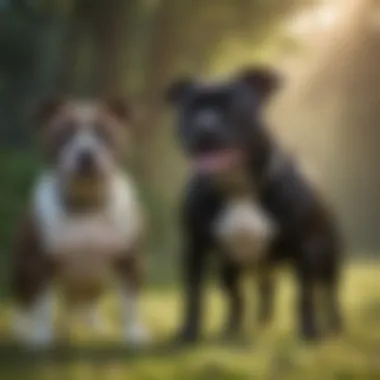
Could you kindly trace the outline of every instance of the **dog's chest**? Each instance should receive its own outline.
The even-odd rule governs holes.
[[[95,214],[91,216],[80,218],[63,217],[55,220],[42,234],[48,252],[53,255],[68,255],[73,254],[78,255],[82,252],[91,252],[95,253],[99,251],[106,252],[109,254],[114,254],[118,251],[125,249],[128,245],[128,241],[126,235],[128,231],[123,231],[123,226],[120,221],[115,218]],[[124,222],[128,224],[128,218]]]
[[[40,181],[35,194],[34,207],[38,229],[45,251],[58,263],[61,274],[72,279],[86,279],[103,277],[118,256],[126,255],[138,238],[141,231],[141,215],[133,192],[128,183],[125,179],[118,178],[111,190],[109,200],[105,207],[95,212],[81,215],[67,213],[61,204],[57,195],[57,189],[52,179],[46,178]]]
[[[234,198],[228,201],[218,216],[214,225],[214,233],[217,240],[232,260],[244,263],[251,262],[256,262],[263,258],[267,251],[267,247],[275,232],[275,227],[273,222],[267,213],[255,201],[248,198]]]

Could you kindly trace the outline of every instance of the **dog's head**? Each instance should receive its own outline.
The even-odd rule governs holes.
[[[121,164],[126,145],[127,135],[127,126],[129,119],[129,113],[127,104],[120,100],[87,102],[81,101],[59,100],[55,99],[46,101],[39,105],[36,114],[36,123],[41,134],[43,150],[48,163],[55,171],[63,183],[73,191],[81,191],[85,188],[95,189],[97,184],[103,182],[117,170]]]
[[[208,172],[216,172],[229,169],[242,160],[247,150],[252,148],[252,143],[262,130],[261,111],[266,101],[279,85],[279,79],[277,73],[265,68],[251,68],[242,72],[226,82],[208,83],[199,83],[189,78],[180,80],[172,84],[169,88],[167,94],[168,101],[179,109],[179,131],[180,139],[185,150],[190,156],[197,171]]]

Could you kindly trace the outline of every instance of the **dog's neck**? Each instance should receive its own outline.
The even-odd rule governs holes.
[[[59,185],[57,190],[58,192],[58,197],[61,204],[66,213],[71,214],[76,214],[76,215],[84,213],[100,212],[102,210],[106,208],[109,198],[109,196],[111,181],[108,181],[103,183],[94,183],[93,188],[85,194],[81,194],[74,191],[70,189],[70,187],[63,184]]]
[[[223,194],[229,198],[245,197],[254,194],[258,195],[278,174],[288,161],[281,149],[274,143],[269,133],[265,129],[256,136],[254,143],[253,143],[245,149],[248,153],[246,162],[227,173],[217,179],[217,183]]]
[[[110,199],[113,184],[115,179],[110,177],[108,180],[98,184],[94,184],[94,189],[92,189],[85,194],[81,194],[73,190],[54,170],[50,170],[46,177],[50,179],[53,183],[52,187],[55,194],[54,198],[62,212],[68,216],[76,216],[92,214],[98,214],[107,209]]]
[[[223,195],[228,198],[239,198],[244,197],[252,193],[255,187],[255,184],[250,175],[248,169],[245,165],[241,165],[227,172],[217,176],[214,181],[220,190]]]
[[[261,189],[267,185],[272,179],[276,177],[278,173],[288,160],[280,147],[276,145],[268,130],[264,128],[259,131],[247,149],[248,153],[248,170],[251,180],[257,189]]]
[[[106,195],[102,192],[97,192],[85,197],[79,197],[69,193],[63,189],[60,189],[59,199],[60,199],[62,206],[68,214],[80,214],[85,213],[96,212],[101,210],[105,208],[107,201]]]

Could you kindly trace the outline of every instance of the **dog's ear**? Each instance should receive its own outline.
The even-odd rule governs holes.
[[[104,103],[105,109],[120,121],[124,122],[128,121],[131,117],[131,112],[129,103],[126,99],[117,97],[112,97],[114,98],[108,98],[104,100]]]
[[[64,106],[65,100],[59,97],[51,97],[38,103],[38,104],[33,107],[33,117],[36,127],[40,127],[46,124],[51,118],[55,114]]]
[[[188,93],[190,91],[194,84],[193,80],[189,77],[184,77],[175,81],[170,85],[168,87],[166,91],[166,100],[169,104],[176,105],[180,103]]]
[[[242,70],[238,76],[238,80],[243,83],[249,86],[256,91],[257,91],[261,98],[265,100],[277,90],[278,90],[281,84],[282,80],[278,72],[270,68],[262,67],[253,67]]]

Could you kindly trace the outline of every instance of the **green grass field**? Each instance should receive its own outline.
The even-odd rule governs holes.
[[[179,296],[176,290],[147,291],[142,300],[144,317],[153,334],[152,346],[138,351],[131,351],[111,341],[117,338],[117,331],[112,331],[108,337],[96,337],[84,328],[76,326],[72,327],[73,349],[61,348],[49,356],[33,356],[14,347],[0,347],[0,379],[108,379],[171,380],[202,379],[207,380],[232,379],[325,380],[332,379],[345,380],[356,379],[371,380],[380,379],[380,264],[351,264],[346,273],[342,290],[342,297],[346,328],[342,337],[314,345],[299,342],[295,333],[294,302],[294,290],[291,279],[286,274],[281,275],[275,321],[273,325],[262,331],[255,327],[254,318],[254,298],[247,316],[247,330],[246,339],[228,343],[217,340],[221,324],[224,304],[218,290],[210,288],[207,297],[207,319],[204,342],[197,347],[181,348],[170,345],[170,340],[179,322]],[[4,306],[1,313],[1,332],[5,343],[9,334],[7,329],[10,307]],[[104,310],[111,320],[116,319],[112,297],[104,299]]]

